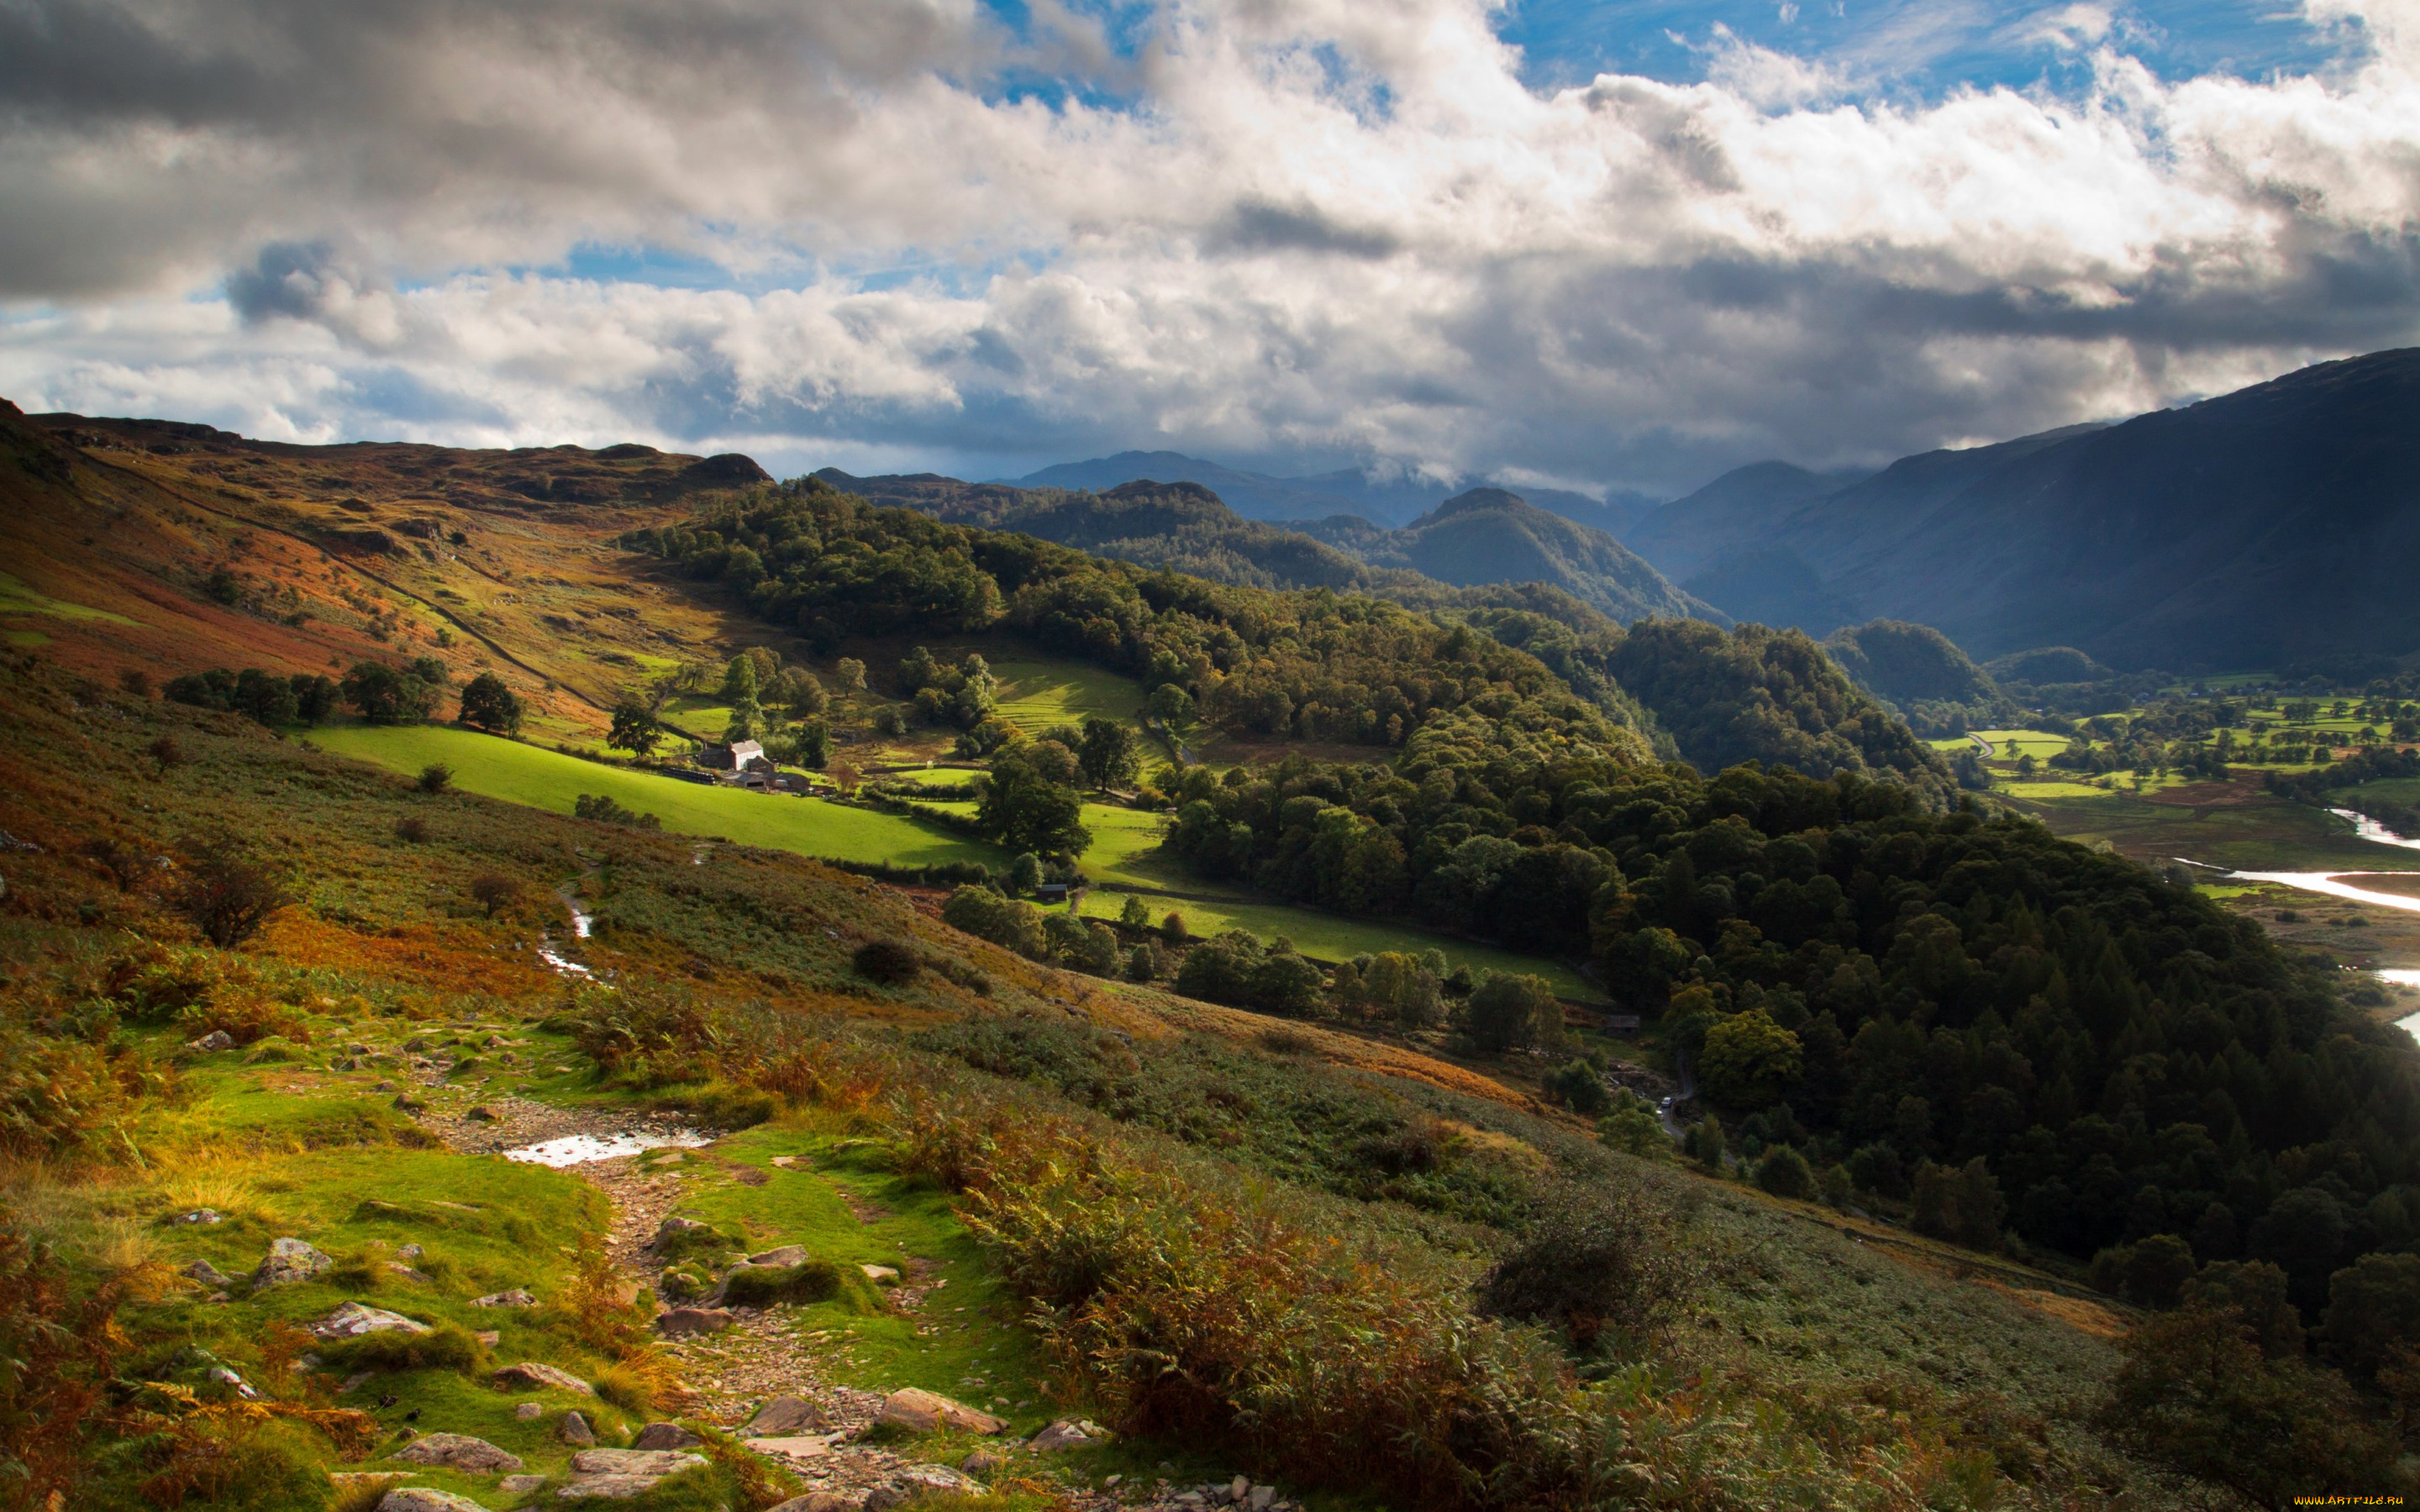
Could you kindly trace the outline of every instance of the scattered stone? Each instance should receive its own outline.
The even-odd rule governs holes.
[[[707,1228],[709,1226],[700,1221],[675,1215],[666,1217],[659,1227],[654,1242],[659,1244],[676,1234]]]
[[[423,1051],[427,1048],[427,1041],[423,1037],[416,1036],[407,1041],[401,1047],[406,1053],[414,1053]]]
[[[520,1471],[524,1467],[521,1458],[484,1440],[461,1434],[436,1432],[422,1437],[396,1451],[394,1458],[422,1464],[475,1472]]]
[[[805,1263],[808,1257],[806,1248],[792,1243],[748,1257],[748,1263],[752,1266],[778,1267],[790,1267]]]
[[[368,1334],[385,1332],[426,1334],[433,1332],[430,1326],[392,1311],[367,1306],[356,1302],[347,1302],[309,1327],[309,1331],[319,1338],[332,1340],[360,1336]]]
[[[491,1348],[496,1347],[501,1341],[501,1332],[491,1330],[475,1332],[473,1336],[481,1346]]]
[[[385,1268],[392,1273],[416,1282],[425,1282],[430,1279],[426,1273],[402,1261],[396,1260],[385,1261]]]
[[[566,1413],[558,1429],[557,1437],[561,1442],[577,1446],[593,1446],[596,1443],[596,1435],[588,1421],[581,1412],[575,1411]]]
[[[410,1113],[418,1113],[427,1111],[428,1105],[426,1101],[407,1093],[400,1093],[394,1099],[393,1106],[398,1110]]]
[[[197,1259],[183,1269],[180,1273],[204,1285],[218,1288],[234,1285],[234,1278],[220,1272],[206,1259]]]
[[[536,1402],[523,1402],[516,1405],[515,1415],[519,1421],[533,1421],[543,1414],[543,1406]]]
[[[282,1237],[272,1241],[269,1252],[252,1277],[255,1288],[290,1284],[308,1280],[334,1269],[334,1260],[302,1240],[290,1237]]]
[[[469,1121],[485,1122],[492,1122],[501,1121],[501,1117],[493,1109],[482,1104],[473,1106],[467,1111],[464,1116]]]
[[[830,1426],[822,1410],[794,1395],[773,1397],[762,1405],[740,1431],[742,1438],[775,1437],[829,1430]]]
[[[349,1377],[339,1387],[339,1395],[347,1395],[358,1390],[375,1378],[375,1372],[364,1371]]]
[[[1037,1452],[1048,1452],[1086,1447],[1106,1443],[1110,1436],[1106,1429],[1088,1420],[1058,1419],[1047,1426],[1029,1441],[1029,1447]]]
[[[403,1245],[396,1252],[397,1256],[406,1260],[415,1259],[423,1256],[425,1252],[424,1246],[416,1243]]]
[[[696,1447],[703,1443],[701,1436],[679,1423],[667,1421],[649,1424],[643,1427],[631,1443],[631,1449],[641,1451],[677,1450]]]
[[[595,1396],[594,1387],[587,1381],[563,1369],[544,1363],[524,1361],[499,1368],[492,1373],[491,1379],[495,1383],[507,1389],[537,1390],[555,1389],[585,1396]]]
[[[959,1473],[940,1465],[916,1464],[904,1467],[869,1492],[863,1504],[865,1512],[886,1512],[930,1495],[952,1493],[983,1494],[983,1485]]]
[[[691,1336],[720,1332],[731,1326],[734,1318],[728,1310],[717,1308],[679,1307],[659,1315],[654,1323],[659,1333],[672,1337]]]
[[[986,1450],[978,1450],[962,1458],[957,1468],[964,1473],[978,1477],[995,1474],[1007,1464],[1004,1456]]]
[[[387,1093],[395,1091],[394,1084],[389,1081],[381,1080],[373,1084],[371,1090],[378,1093]]]
[[[922,1388],[906,1388],[888,1395],[876,1418],[876,1424],[917,1433],[932,1432],[944,1428],[979,1434],[997,1434],[1008,1426],[1004,1420]]]
[[[236,1372],[224,1365],[211,1366],[208,1373],[209,1379],[229,1386],[240,1397],[246,1400],[257,1400],[260,1394]]]
[[[472,1300],[471,1305],[485,1308],[523,1308],[537,1305],[537,1300],[526,1288],[516,1288],[490,1294]]]
[[[900,1273],[896,1268],[872,1263],[863,1263],[859,1267],[867,1279],[878,1285],[896,1285],[900,1279]]]
[[[1240,1503],[1246,1499],[1251,1488],[1251,1483],[1248,1477],[1238,1474],[1233,1480],[1228,1488],[1226,1500],[1232,1503]]]
[[[539,1489],[547,1483],[548,1477],[535,1474],[517,1474],[503,1477],[498,1484],[499,1490],[509,1495],[520,1495]]]
[[[377,1505],[377,1512],[486,1512],[479,1503],[455,1493],[426,1488],[396,1487],[388,1490]]]
[[[785,1155],[772,1157],[768,1163],[774,1166],[786,1169],[792,1167],[796,1163],[798,1157]]]
[[[188,1049],[204,1053],[232,1048],[235,1043],[233,1037],[225,1030],[215,1030],[188,1043]]]
[[[225,1221],[224,1215],[213,1210],[204,1208],[186,1212],[176,1216],[172,1221],[176,1224],[185,1226],[205,1226],[215,1225]]]
[[[1252,1512],[1267,1512],[1276,1496],[1276,1489],[1273,1486],[1256,1485],[1250,1489],[1248,1504]]]

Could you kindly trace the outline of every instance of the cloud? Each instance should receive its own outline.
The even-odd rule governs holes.
[[[1924,106],[1865,99],[1828,69],[1719,37],[1697,85],[1616,76],[1533,94],[1481,0],[1416,0],[1377,12],[1355,0],[1170,0],[1140,17],[1041,5],[1015,33],[970,0],[714,0],[672,13],[636,0],[539,0],[505,10],[403,0],[329,9],[294,0],[0,0],[0,390],[33,407],[174,413],[295,439],[381,434],[485,444],[633,439],[804,462],[880,457],[984,471],[1124,447],[1176,446],[1247,462],[1535,475],[1671,488],[1761,455],[1834,464],[2127,412],[2269,376],[2310,359],[2420,340],[2420,4],[2323,2],[2367,42],[2360,61],[2316,78],[2163,82],[2128,58],[2102,8],[2072,5],[2035,18],[2092,69],[2081,93],[1965,91]],[[723,288],[578,276],[566,259],[597,246],[654,249],[730,270]]]

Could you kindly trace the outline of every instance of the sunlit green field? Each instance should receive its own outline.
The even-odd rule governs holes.
[[[1079,724],[1088,715],[1133,723],[1143,703],[1142,687],[1135,680],[1073,661],[1015,658],[993,661],[990,666],[1001,685],[997,700],[1000,712],[1032,733],[1057,724]]]
[[[436,762],[452,767],[457,787],[487,796],[566,813],[581,794],[601,794],[643,813],[657,815],[670,830],[854,862],[916,866],[970,860],[1001,867],[1009,858],[1000,850],[900,816],[800,797],[754,794],[609,767],[532,746],[450,727],[347,725],[318,730],[312,737],[322,748],[411,775]],[[1286,935],[1306,954],[1339,960],[1365,951],[1442,949],[1450,962],[1483,970],[1524,971],[1545,978],[1565,996],[1601,996],[1575,971],[1559,964],[1377,922],[1343,918],[1284,904],[1250,902],[1227,887],[1194,877],[1156,853],[1163,815],[1088,802],[1083,820],[1095,838],[1082,863],[1096,884],[1082,911],[1115,918],[1126,891],[1143,893],[1156,921],[1172,907],[1182,911],[1197,934],[1244,927],[1264,936]],[[940,803],[937,807],[970,812],[972,803]],[[1214,902],[1169,893],[1217,895]]]
[[[567,813],[579,794],[605,795],[640,812],[655,814],[669,830],[856,862],[916,866],[970,860],[1001,865],[1008,858],[997,849],[900,816],[829,803],[818,798],[756,794],[609,767],[542,748],[455,728],[433,726],[375,727],[354,725],[321,729],[311,737],[326,749],[410,774],[436,762],[453,767],[455,784],[471,793]]]

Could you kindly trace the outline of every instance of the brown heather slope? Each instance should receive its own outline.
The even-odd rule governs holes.
[[[0,582],[0,636],[91,674],[140,669],[159,678],[217,666],[257,665],[288,671],[334,671],[365,656],[438,656],[460,680],[493,670],[528,700],[535,726],[558,732],[596,730],[619,689],[675,660],[708,654],[741,630],[710,608],[632,577],[606,542],[620,532],[688,512],[700,495],[763,480],[763,471],[741,455],[699,458],[634,446],[477,451],[396,443],[309,446],[256,441],[198,424],[23,413],[0,400],[0,569],[23,588]]]

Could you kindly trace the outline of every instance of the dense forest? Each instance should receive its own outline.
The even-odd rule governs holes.
[[[1541,698],[1570,705],[1594,746],[1649,756],[1645,730],[1574,702],[1560,680],[1536,658],[1483,634],[1378,600],[1316,590],[1279,592],[1239,587],[1097,558],[1029,537],[939,522],[909,511],[877,507],[808,478],[682,526],[632,532],[622,544],[675,561],[691,577],[719,580],[745,596],[752,612],[826,645],[852,633],[976,631],[998,625],[1026,633],[1044,645],[1140,678],[1150,692],[1171,683],[1184,689],[1201,717],[1235,735],[1397,747],[1431,717],[1470,707],[1502,717]]]
[[[2366,1250],[2420,1242],[2420,1126],[2409,1047],[2341,1008],[2325,980],[2290,964],[2250,924],[2131,863],[2057,840],[2028,821],[1928,811],[1911,788],[1842,774],[1828,781],[1743,764],[1709,781],[1687,770],[1560,754],[1561,732],[1446,720],[1421,733],[1392,768],[1289,762],[1260,776],[1186,774],[1170,844],[1197,867],[1333,908],[1401,913],[1535,949],[1590,953],[1620,999],[1663,1010],[1668,1037],[1755,1150],[1785,1142],[1887,1197],[1907,1197],[1929,1169],[1983,1162],[1963,1218],[1934,1225],[1991,1243],[2009,1227],[2027,1242],[2079,1256],[2170,1234],[2205,1260],[2256,1257],[2282,1267],[2300,1304],[2317,1306],[2334,1272]]]

